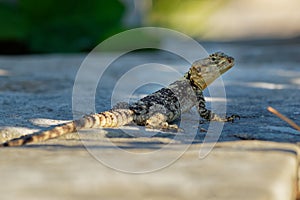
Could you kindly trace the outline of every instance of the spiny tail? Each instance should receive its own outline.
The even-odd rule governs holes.
[[[74,132],[81,129],[86,128],[112,127],[117,127],[128,124],[133,121],[134,114],[132,110],[126,109],[114,109],[116,110],[107,111],[91,115],[87,115],[80,119],[61,125],[59,125],[47,131],[44,131],[32,134],[19,137],[8,141],[0,145],[0,147],[19,146],[24,145],[28,143],[32,143],[44,141],[50,139],[56,138],[63,135]]]

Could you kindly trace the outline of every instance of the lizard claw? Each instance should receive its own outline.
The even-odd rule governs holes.
[[[232,122],[233,123],[235,119],[239,119],[240,121],[240,116],[238,115],[234,115],[236,114],[232,115],[231,116],[226,118],[227,122]]]

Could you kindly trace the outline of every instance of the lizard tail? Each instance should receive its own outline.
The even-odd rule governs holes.
[[[114,127],[117,127],[131,123],[133,120],[134,112],[128,109],[118,109],[114,110],[108,111],[90,115],[87,115],[80,119],[61,125],[59,125],[49,130],[23,136],[8,141],[4,143],[0,144],[0,147],[19,146],[24,145],[28,143],[34,143],[44,141],[50,139],[56,138],[63,135],[74,132],[81,129],[86,128]]]

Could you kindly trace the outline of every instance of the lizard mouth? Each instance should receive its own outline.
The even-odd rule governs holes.
[[[229,55],[226,59],[227,62],[224,62],[224,65],[221,66],[219,72],[220,70],[220,74],[223,74],[224,73],[233,67],[235,63],[234,64],[234,59],[233,57],[229,57]]]

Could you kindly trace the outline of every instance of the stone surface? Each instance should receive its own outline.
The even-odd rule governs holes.
[[[102,164],[91,156],[79,142],[74,142],[66,146],[61,145],[62,141],[57,140],[56,144],[43,146],[37,145],[21,148],[13,148],[1,149],[0,163],[1,185],[0,190],[2,199],[84,199],[195,199],[222,199],[277,200],[294,199],[297,180],[297,154],[293,145],[281,145],[276,143],[262,142],[252,142],[220,143],[205,159],[199,159],[200,145],[195,145],[185,152],[182,157],[169,166],[154,172],[138,174],[123,173]],[[154,162],[161,162],[158,158],[141,163],[137,160],[133,160],[129,153],[129,156],[114,156],[118,161],[116,166],[125,168],[128,162],[141,168],[150,165]],[[178,147],[174,145],[168,149],[160,151],[160,159],[170,159]],[[118,151],[111,148],[104,148],[97,146],[98,150],[117,155]],[[145,149],[137,153],[142,154]]]
[[[235,123],[224,124],[221,135],[208,135],[198,129],[198,118],[193,111],[183,118],[186,123],[186,134],[179,134],[160,132],[152,132],[141,127],[129,126],[124,128],[125,133],[116,129],[95,130],[85,131],[81,135],[71,134],[64,137],[39,144],[16,148],[0,149],[0,157],[1,199],[51,199],[55,198],[68,199],[98,199],[102,197],[108,199],[273,199],[295,199],[297,187],[299,152],[297,145],[300,140],[300,134],[289,128],[287,124],[266,110],[267,106],[272,106],[299,124],[299,92],[300,86],[299,77],[300,71],[298,67],[300,47],[296,44],[287,44],[280,41],[276,43],[260,43],[256,44],[242,43],[225,44],[209,43],[203,44],[210,52],[221,50],[236,58],[236,66],[223,77],[226,90],[228,114],[239,114],[243,118]],[[36,56],[0,57],[0,142],[25,134],[32,133],[72,119],[73,113],[77,116],[85,114],[77,110],[72,110],[72,92],[77,70],[84,59],[84,55],[40,55]],[[148,52],[126,56],[115,62],[100,81],[96,93],[96,109],[100,112],[111,107],[111,96],[115,85],[131,67],[150,62],[156,62],[176,67],[181,74],[190,66],[180,58],[163,52]],[[219,141],[212,152],[204,159],[199,159],[199,151],[203,140],[207,143],[201,152],[209,152],[211,146],[206,141]],[[133,99],[151,92],[156,85],[147,87],[139,88],[139,92],[134,93]],[[119,172],[111,168],[113,166],[124,171],[142,172],[153,169],[161,169],[154,172],[139,175]],[[156,78],[173,78],[169,71],[153,72]],[[209,102],[224,102],[224,97],[212,96],[206,91]],[[149,73],[136,73],[132,81],[149,78]],[[105,157],[110,164],[106,166],[100,163]],[[205,123],[199,126],[205,129],[210,127]],[[256,140],[266,140],[275,142],[261,142]],[[150,158],[134,160],[136,158],[145,158],[147,154]],[[175,160],[183,153],[181,159]],[[188,151],[184,151],[192,143]],[[125,154],[120,153],[121,148]]]

